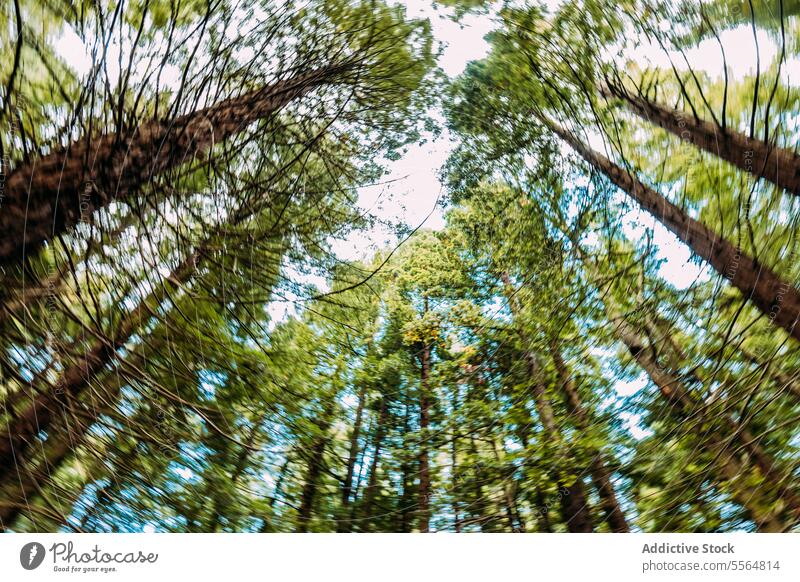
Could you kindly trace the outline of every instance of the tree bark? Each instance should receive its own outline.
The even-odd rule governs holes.
[[[545,387],[540,380],[541,374],[540,367],[536,357],[527,347],[530,343],[526,339],[523,331],[519,328],[517,332],[522,339],[524,346],[523,356],[527,365],[531,383],[531,392],[536,410],[543,428],[545,436],[557,455],[562,448],[561,435],[556,423],[554,412],[550,401],[547,396]],[[575,475],[576,479],[574,483],[568,487],[564,486],[564,481],[556,471],[552,478],[559,486],[561,497],[562,519],[571,533],[582,533],[594,531],[593,523],[580,475]],[[501,276],[512,314],[515,318],[519,316],[520,306],[508,273],[504,271]]]
[[[31,383],[37,394],[31,404],[20,414],[15,416],[6,423],[6,431],[0,435],[0,481],[16,465],[39,432],[47,430],[55,414],[70,405],[104,368],[113,361],[117,353],[155,312],[160,302],[169,294],[170,290],[179,288],[190,280],[196,272],[199,261],[206,257],[214,235],[210,236],[190,251],[168,276],[162,279],[153,291],[132,310],[127,317],[118,323],[112,333],[105,335],[62,373],[54,387],[43,375],[35,376]],[[251,215],[250,209],[239,209],[227,223],[227,227],[239,224]]]
[[[400,531],[404,533],[410,532],[413,526],[412,521],[414,513],[414,509],[418,507],[418,500],[414,499],[413,490],[414,475],[412,474],[414,466],[413,462],[405,457],[401,463],[402,485],[402,495],[400,499],[400,508],[399,508],[401,520],[400,526]],[[413,440],[408,437],[411,423],[411,412],[410,397],[406,395],[404,420],[403,424],[404,446],[408,451],[414,445]]]
[[[385,436],[388,419],[388,404],[384,395],[381,400],[378,424],[376,429],[374,449],[367,486],[364,495],[364,514],[366,518],[372,518],[372,507],[377,487],[377,477],[381,450]]]
[[[669,108],[648,99],[632,94],[620,87],[612,87],[601,92],[606,96],[612,96],[620,98],[628,109],[641,118],[662,128],[680,138],[752,175],[758,179],[764,179],[793,195],[800,196],[800,156],[793,151],[775,146],[758,139],[752,139],[744,134],[728,128],[723,129],[716,124],[696,117],[692,114]]]
[[[420,359],[420,431],[421,437],[419,459],[419,477],[420,481],[418,494],[419,498],[418,507],[418,528],[421,533],[429,533],[430,509],[430,471],[428,454],[427,433],[429,425],[430,403],[429,384],[431,348],[426,341],[422,347]],[[427,295],[424,299],[424,311],[428,312],[428,300]]]
[[[502,480],[502,492],[505,504],[504,507],[510,530],[515,533],[525,533],[525,527],[518,511],[516,499],[516,489],[514,485],[509,483],[507,477],[503,475]],[[489,438],[491,444],[495,459],[499,467],[502,462],[494,437]]]
[[[100,417],[111,412],[118,405],[120,393],[124,384],[118,371],[106,375],[102,390],[98,391],[90,403],[85,402],[71,403],[79,409],[69,408],[55,418],[47,439],[42,445],[42,457],[32,465],[26,460],[14,466],[14,470],[6,473],[0,481],[0,495],[4,501],[0,505],[0,530],[13,524],[15,520],[28,505],[30,499],[34,497],[50,483],[64,462],[77,450],[86,443],[90,428],[95,424]],[[125,364],[137,369],[146,359],[142,353],[138,352],[125,357]],[[159,347],[150,345],[151,351]]]
[[[477,446],[474,435],[470,434],[469,441],[472,458],[477,460],[474,470],[473,490],[474,502],[469,505],[470,512],[475,515],[474,519],[479,525],[481,532],[485,533],[497,531],[494,526],[495,518],[488,510],[488,503],[483,491],[483,468],[479,459]]]
[[[598,450],[591,451],[593,457],[591,472],[592,480],[600,498],[607,522],[612,531],[616,533],[628,533],[630,529],[624,514],[619,505],[609,474],[603,454]],[[589,430],[590,420],[581,400],[568,368],[556,343],[551,341],[550,350],[558,378],[558,382],[566,398],[575,420],[575,425],[583,431]]]
[[[458,430],[455,424],[455,418],[456,412],[459,408],[458,395],[458,385],[453,386],[452,396],[453,424],[451,428],[451,474],[452,502],[454,518],[454,529],[456,533],[461,533],[461,528],[460,505],[458,499],[459,492],[458,481]]]
[[[32,499],[38,495],[48,485],[63,463],[76,449],[84,444],[90,428],[101,414],[112,407],[86,408],[82,413],[72,415],[72,422],[70,426],[61,426],[59,431],[43,445],[44,457],[31,467],[28,463],[21,464],[2,481],[6,484],[0,490],[1,499],[0,506],[0,532],[12,526],[21,513],[28,507]]]
[[[576,474],[574,483],[569,486],[564,486],[563,479],[557,476],[556,481],[559,485],[559,489],[564,493],[561,498],[562,517],[569,531],[573,533],[589,533],[594,531],[593,523],[580,474]],[[532,389],[535,406],[543,425],[547,439],[556,446],[556,450],[562,449],[561,436],[556,425],[552,406],[546,394],[544,385],[536,379],[539,374],[539,366],[532,354],[526,352],[525,356],[528,361],[529,372],[533,381]]]
[[[530,505],[536,516],[537,531],[540,533],[553,533],[552,525],[549,519],[549,507],[539,486],[534,484],[533,491],[526,491],[526,496]],[[524,430],[520,426],[516,430],[517,436],[521,443],[524,451],[528,449],[528,440]]]
[[[355,467],[359,452],[358,440],[360,436],[363,412],[365,396],[366,396],[366,385],[361,388],[358,394],[358,401],[355,419],[351,436],[346,474],[342,489],[342,505],[346,508],[349,504],[352,491],[352,485]]]
[[[334,398],[330,398],[318,427],[320,432],[313,441],[311,448],[301,496],[301,503],[298,513],[297,533],[307,533],[312,516],[320,479],[324,466],[324,455],[330,438],[329,434],[333,409]]]
[[[0,479],[14,470],[18,462],[35,440],[38,432],[47,431],[56,416],[61,412],[68,411],[70,404],[115,357],[117,352],[152,315],[156,304],[161,301],[166,292],[167,283],[179,286],[187,281],[194,273],[199,251],[195,251],[178,265],[167,278],[122,321],[114,331],[114,335],[98,342],[73,364],[64,370],[54,387],[44,377],[35,377],[31,382],[39,391],[33,402],[19,415],[10,420],[6,430],[0,437]]]
[[[555,133],[565,141],[591,165],[606,176],[689,247],[696,254],[707,262],[721,275],[726,278],[774,324],[782,328],[794,338],[800,341],[800,292],[789,283],[783,280],[773,271],[742,252],[729,241],[719,236],[654,190],[636,179],[630,172],[615,164],[599,153],[587,147],[572,134],[546,118],[542,120]]]
[[[24,286],[12,286],[10,281],[3,281],[9,287],[4,289],[0,301],[0,324],[11,318],[19,319],[29,307],[44,300],[48,308],[55,302],[55,298],[61,295],[68,286],[70,274],[76,285],[80,285],[74,274],[65,264],[60,269],[57,265],[46,277],[40,278],[35,276],[23,278]],[[101,232],[100,240],[91,238],[82,257],[84,265],[106,244],[116,241],[127,229],[133,225],[138,217],[137,213],[129,212],[114,228],[107,232]]]
[[[542,490],[536,486],[534,494],[534,500],[533,504],[537,511],[537,519],[538,529],[540,533],[553,533],[553,528],[549,518],[549,506],[545,500]]]
[[[800,498],[797,498],[794,492],[781,484],[786,480],[785,476],[780,474],[773,459],[763,449],[759,443],[760,439],[755,437],[746,426],[739,423],[733,415],[726,415],[733,438],[739,442],[741,448],[745,450],[764,476],[772,481],[772,488],[780,493],[796,500],[796,504],[800,507]],[[662,362],[661,367],[679,370],[687,365],[688,357],[672,338],[671,330],[668,323],[657,320],[653,322],[648,314],[643,322],[647,330],[647,335],[652,345],[653,337],[663,338],[663,348],[660,355],[666,355],[667,360],[666,367]],[[699,374],[700,369],[694,369],[686,378],[691,381],[702,383],[712,381]],[[761,365],[739,345],[736,350],[747,359],[756,364]],[[781,384],[780,376],[775,376],[772,371],[768,371],[767,376],[772,378],[776,383]],[[782,380],[790,380],[784,376]],[[658,358],[658,353],[653,355]]]
[[[782,473],[776,465],[774,460],[762,447],[759,439],[752,434],[746,425],[739,423],[733,415],[726,414],[724,418],[728,425],[730,432],[727,438],[729,442],[738,442],[739,448],[747,453],[751,461],[759,471],[769,485],[768,489],[775,492],[779,498],[793,513],[793,519],[800,519],[800,499],[795,490],[783,484],[788,480],[788,476]],[[668,354],[668,364],[660,367],[674,370],[683,367],[687,356],[678,347],[675,342],[668,339],[664,344],[665,350]],[[657,323],[647,321],[645,325],[657,333],[657,337],[670,337],[669,330],[663,331],[659,328]],[[688,407],[693,401],[687,387],[682,387],[682,392],[686,395],[684,399]],[[698,378],[696,373],[692,372],[691,377],[699,382],[703,382],[704,378]],[[729,446],[718,439],[719,447]],[[653,358],[658,358],[657,354],[653,353]]]
[[[230,476],[230,484],[235,487],[247,467],[248,461],[262,425],[268,414],[262,413],[253,425],[245,441],[233,467]],[[211,496],[214,500],[210,526],[207,530],[212,533],[216,533],[220,531],[225,510],[225,506],[228,500],[216,491],[209,491],[207,497]],[[231,447],[233,444],[226,439],[224,446]]]
[[[97,137],[87,136],[46,156],[17,167],[8,177],[0,222],[0,266],[16,263],[39,250],[43,243],[87,219],[93,211],[107,206],[114,200],[124,200],[152,178],[168,170],[205,155],[215,145],[235,135],[257,120],[263,119],[315,88],[333,81],[347,67],[340,65],[306,72],[168,121],[152,120],[140,124],[133,130],[123,134],[107,134]]]
[[[663,397],[670,402],[674,411],[686,422],[699,422],[700,420],[689,391],[678,376],[660,364],[652,348],[614,308],[606,305],[606,309],[613,322],[615,334],[625,345],[633,357],[654,383]],[[748,473],[748,469],[730,450],[729,442],[719,434],[712,431],[705,435],[705,443],[701,446],[716,456],[715,461],[725,478],[731,485],[733,499],[748,511],[759,530],[769,532],[785,531],[787,527],[779,517],[764,508],[772,505],[765,495],[764,487],[758,488],[742,483],[742,477]],[[795,523],[800,519],[800,503],[794,494],[785,495],[784,490],[781,498],[786,505]]]
[[[776,385],[780,387],[780,391],[786,393],[797,402],[800,402],[800,371],[790,374],[783,371],[772,361],[764,363],[763,359],[746,349],[739,344],[736,349],[744,358],[757,367],[762,369],[768,365],[767,376],[771,378]]]
[[[286,457],[279,471],[279,474],[272,494],[269,501],[270,515],[264,516],[262,525],[260,529],[260,533],[267,533],[277,531],[272,521],[274,514],[274,509],[280,495],[282,495],[282,488],[288,474],[289,465],[291,461],[292,451],[290,448],[286,453]]]

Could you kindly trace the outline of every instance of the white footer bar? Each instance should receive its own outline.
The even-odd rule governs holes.
[[[554,534],[430,534],[380,534],[358,535],[336,534],[82,534],[11,534],[0,536],[0,580],[101,580],[127,581],[154,580],[237,582],[249,580],[354,581],[465,581],[544,580],[611,580],[618,582],[631,580],[724,581],[800,581],[800,537],[796,534]]]

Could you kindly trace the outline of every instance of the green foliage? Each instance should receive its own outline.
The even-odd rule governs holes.
[[[797,280],[795,200],[644,121],[601,91],[608,82],[741,129],[750,126],[782,147],[794,147],[792,132],[774,129],[797,120],[798,92],[783,79],[783,56],[740,81],[674,67],[646,68],[629,55],[647,37],[677,50],[709,36],[692,7],[588,0],[554,8],[508,1],[497,9],[490,54],[444,88],[438,83],[430,22],[409,19],[398,4],[329,0],[298,3],[236,3],[136,1],[126,3],[111,35],[131,69],[111,81],[108,54],[94,54],[96,79],[80,79],[52,48],[60,33],[71,29],[92,48],[115,5],[75,4],[63,11],[20,1],[24,22],[20,58],[0,64],[0,85],[12,85],[0,132],[12,165],[83,137],[135,127],[144,119],[169,119],[270,83],[283,74],[342,65],[335,79],[207,152],[151,179],[134,194],[96,212],[4,277],[0,323],[0,421],[11,427],[66,378],[74,379],[70,397],[45,403],[60,412],[39,428],[15,468],[0,475],[0,498],[25,502],[0,504],[2,527],[22,531],[313,531],[418,531],[427,522],[434,531],[574,531],[578,519],[591,531],[796,530],[800,351],[739,293],[711,276],[680,289],[664,278],[664,237],[647,226],[632,230],[627,205],[609,179],[568,153],[550,129],[555,122],[600,149],[710,228],[790,281]],[[441,174],[449,195],[444,229],[415,231],[398,249],[383,249],[360,262],[339,260],[333,243],[374,223],[358,204],[357,188],[380,181],[385,160],[395,160],[433,124],[430,113],[439,95],[456,145]],[[748,22],[751,14],[733,2],[708,7],[717,30]],[[457,18],[469,11],[489,11],[488,2],[445,2]],[[777,33],[774,19],[756,2],[755,23]],[[167,89],[157,80],[173,66],[185,77]],[[10,27],[0,31],[1,46],[12,56],[17,46]],[[16,9],[3,7],[0,13],[13,23]]]

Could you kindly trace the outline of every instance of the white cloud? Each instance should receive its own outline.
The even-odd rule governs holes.
[[[404,156],[388,166],[389,172],[380,185],[364,187],[359,190],[359,206],[370,211],[381,220],[394,222],[401,221],[413,227],[421,225],[436,230],[444,228],[444,216],[435,203],[444,190],[437,174],[449,155],[453,145],[449,135],[445,132],[438,138],[410,146]],[[438,63],[448,76],[455,77],[463,72],[468,62],[486,57],[490,45],[482,38],[492,29],[493,23],[491,17],[467,15],[458,24],[446,16],[453,11],[435,10],[429,2],[410,0],[405,2],[409,17],[426,17],[430,19],[433,34],[445,47]],[[397,243],[396,237],[384,227],[378,226],[368,231],[351,234],[346,240],[334,242],[333,251],[343,260],[361,259],[378,249]],[[431,113],[440,122],[444,121],[437,110]]]
[[[619,415],[622,419],[631,435],[634,439],[639,440],[654,435],[653,431],[641,425],[641,415],[624,412],[620,412]]]
[[[181,467],[174,469],[175,473],[183,479],[186,480],[191,480],[194,476],[194,472],[190,468],[186,467]]]
[[[648,378],[643,371],[639,376],[634,379],[629,381],[617,380],[614,385],[614,388],[617,394],[622,397],[632,396],[645,388],[648,382]]]

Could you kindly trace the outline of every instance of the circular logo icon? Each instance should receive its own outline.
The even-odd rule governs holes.
[[[43,545],[37,542],[30,542],[23,546],[20,552],[20,562],[23,568],[27,570],[33,570],[40,566],[45,557],[45,549]]]

